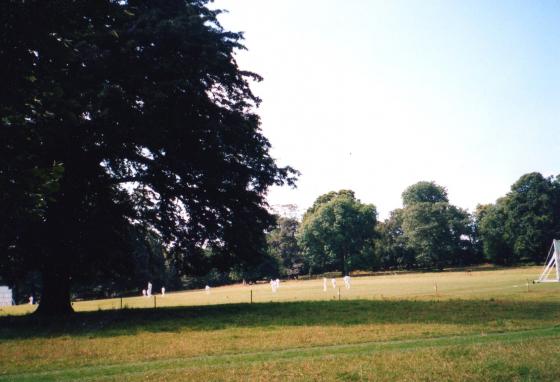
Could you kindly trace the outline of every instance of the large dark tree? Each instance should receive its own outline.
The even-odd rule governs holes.
[[[294,170],[278,167],[269,154],[269,142],[261,133],[255,108],[260,104],[249,88],[250,81],[261,79],[255,74],[239,70],[233,54],[241,48],[242,35],[223,30],[217,20],[218,12],[207,9],[206,0],[98,0],[9,0],[0,2],[0,81],[2,88],[0,95],[0,271],[12,277],[34,269],[41,271],[43,288],[39,310],[44,313],[70,312],[69,293],[73,280],[84,280],[101,274],[125,272],[130,265],[130,225],[139,225],[161,237],[180,269],[199,271],[210,264],[202,248],[212,248],[216,263],[223,267],[254,260],[265,248],[263,230],[275,221],[265,208],[265,193],[271,184],[294,183]]]

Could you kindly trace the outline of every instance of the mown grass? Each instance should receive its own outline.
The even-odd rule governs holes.
[[[142,309],[154,307],[154,298],[157,307],[198,306],[249,303],[251,299],[255,303],[271,302],[322,301],[337,300],[340,289],[340,298],[344,300],[355,299],[417,299],[421,300],[457,298],[466,299],[481,299],[493,297],[527,299],[527,283],[538,277],[542,267],[521,267],[519,268],[479,268],[469,272],[464,271],[434,272],[386,275],[370,277],[353,277],[351,290],[345,289],[339,277],[338,282],[339,288],[333,289],[330,285],[327,291],[323,292],[322,279],[303,281],[294,281],[282,282],[278,293],[272,293],[268,284],[249,285],[245,286],[237,285],[213,288],[209,294],[202,290],[197,290],[168,293],[164,297],[155,296],[151,298],[137,297],[120,298],[74,302],[74,309],[79,312],[118,309],[122,306],[131,309],[138,308]],[[36,308],[27,304],[14,307],[0,308],[0,316],[7,315],[28,314]],[[540,290],[556,292],[555,285],[543,284],[538,286]],[[530,283],[529,289],[536,288]],[[437,294],[435,289],[437,284]]]
[[[560,380],[558,352],[560,345],[560,284],[530,285],[530,293],[522,282],[523,275],[535,270],[524,268],[483,272],[475,275],[456,273],[385,276],[385,297],[332,299],[291,302],[283,301],[248,304],[200,305],[193,306],[82,312],[62,320],[46,320],[33,316],[0,317],[0,381],[81,380],[371,380]],[[411,292],[414,282],[432,284],[435,277],[439,284],[451,283],[442,293],[402,297],[397,293]],[[304,295],[306,288],[315,289],[316,280],[284,285],[279,293],[295,293],[298,283]],[[376,284],[380,281],[374,278],[355,279],[351,290]],[[462,279],[472,280],[471,293],[464,294],[467,283]],[[450,292],[454,276],[457,280],[455,294]]]

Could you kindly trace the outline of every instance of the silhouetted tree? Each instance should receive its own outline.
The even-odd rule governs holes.
[[[225,268],[238,263],[252,264],[266,249],[263,231],[275,221],[266,209],[265,194],[270,185],[293,184],[295,172],[289,167],[279,168],[269,154],[270,145],[259,129],[259,116],[254,112],[260,101],[251,91],[248,83],[261,77],[239,69],[233,55],[241,46],[242,35],[224,30],[217,21],[218,12],[206,8],[207,0],[49,1],[0,1],[0,84],[0,202],[3,214],[0,223],[0,263],[2,272],[14,274],[35,269],[41,272],[43,288],[39,313],[62,313],[71,311],[69,297],[72,283],[127,271],[132,247],[129,234],[131,224],[157,233],[166,245],[177,269],[202,272],[214,265]],[[213,259],[206,257],[203,247],[212,249]]]

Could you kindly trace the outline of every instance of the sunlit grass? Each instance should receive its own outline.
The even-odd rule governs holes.
[[[167,293],[165,296],[157,295],[150,297],[133,297],[73,302],[73,307],[77,312],[126,308],[142,308],[209,305],[237,303],[249,303],[302,301],[338,300],[340,290],[340,299],[403,299],[447,299],[451,298],[476,299],[492,297],[531,298],[525,294],[529,290],[550,291],[554,294],[557,289],[555,284],[547,284],[533,285],[531,281],[538,277],[541,267],[523,267],[511,269],[483,269],[471,271],[432,272],[360,277],[353,277],[351,289],[345,288],[341,278],[338,278],[337,288],[333,290],[329,279],[327,292],[323,292],[322,279],[282,282],[278,292],[273,294],[268,284],[238,285],[211,288],[210,294],[200,290]],[[33,311],[36,307],[28,305],[0,308],[0,315],[26,314]]]
[[[120,300],[77,302],[74,309],[83,312],[62,321],[43,320],[32,315],[0,318],[0,380],[80,380],[86,377],[93,380],[474,380],[555,380],[560,379],[558,353],[560,334],[560,284],[530,284],[527,292],[527,281],[537,277],[540,267],[510,269],[354,277],[351,290],[341,289],[341,302],[337,290],[322,291],[322,280],[285,282],[274,295],[267,285],[213,288],[209,295],[202,291],[174,293],[156,299],[158,308],[97,311],[111,303],[120,308]],[[123,300],[123,305],[136,308],[150,307],[154,300],[138,297]],[[249,305],[251,289],[254,303]]]

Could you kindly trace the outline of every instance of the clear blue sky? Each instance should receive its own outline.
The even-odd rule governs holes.
[[[295,203],[304,210],[322,193],[343,188],[353,189],[362,201],[375,204],[384,219],[390,210],[401,206],[400,195],[406,187],[420,180],[432,180],[448,189],[451,202],[472,211],[478,203],[493,202],[508,191],[511,184],[524,173],[538,171],[547,176],[560,173],[560,2],[527,1],[337,0],[217,0],[212,7],[230,10],[219,18],[226,29],[245,32],[248,51],[237,54],[240,67],[262,74],[264,81],[254,86],[255,92],[264,100],[259,112],[262,118],[262,129],[273,145],[272,155],[282,164],[292,165],[303,173],[296,190],[274,188],[269,195],[269,204]]]

